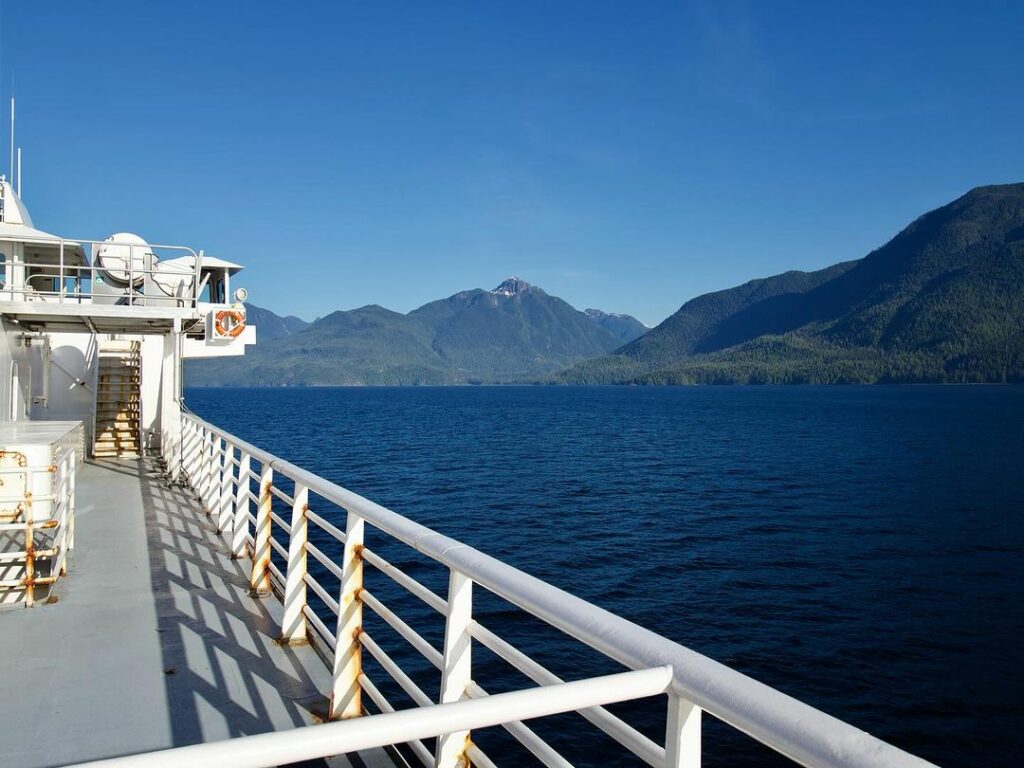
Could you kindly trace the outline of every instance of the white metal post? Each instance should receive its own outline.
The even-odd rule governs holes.
[[[307,621],[303,610],[307,603],[307,587],[306,583],[307,563],[307,546],[308,528],[307,522],[308,502],[308,488],[296,483],[294,490],[294,496],[289,543],[281,640],[289,644],[301,644],[307,641]]]
[[[226,531],[230,533],[233,516],[233,496],[232,489],[234,466],[234,446],[224,440],[224,447],[221,468],[219,491],[219,499],[217,517],[217,530],[221,533]]]
[[[666,732],[666,768],[701,768],[701,709],[690,701],[669,693],[668,700],[668,712]]]
[[[219,480],[222,468],[221,453],[222,440],[219,436],[211,435],[212,439],[210,444],[208,464],[208,471],[206,489],[206,495],[204,503],[207,514],[212,516],[217,514],[220,496],[220,484]]]
[[[197,496],[201,490],[203,479],[205,448],[205,430],[201,427],[195,424],[194,429],[194,447],[193,474],[191,478],[191,484]]]
[[[67,547],[69,552],[75,548],[75,525],[76,503],[77,461],[77,453],[73,448],[70,452],[68,476],[69,485],[68,506],[68,513],[69,525]]]
[[[199,453],[199,444],[198,427],[189,419],[185,419],[185,426],[184,449],[184,462],[189,484],[195,489],[197,482],[197,465]]]
[[[26,607],[32,607],[34,603],[34,588],[35,570],[34,553],[35,549],[34,538],[34,517],[33,500],[30,493],[26,493],[23,498],[24,510],[23,514],[24,524],[25,557],[24,562],[24,600]],[[25,488],[31,488],[32,478],[31,472],[24,472]]]
[[[453,569],[450,573],[441,687],[439,704],[456,702],[462,699],[471,680],[471,655],[472,643],[469,629],[472,618],[472,580]],[[434,768],[456,768],[467,764],[465,753],[469,743],[470,731],[464,730],[438,736]]]
[[[204,453],[203,430],[198,424],[193,424],[192,458],[189,481],[191,486],[197,497],[201,489]]]
[[[182,469],[188,476],[188,480],[191,481],[190,471],[191,453],[190,455],[191,437],[191,423],[183,413],[182,418],[181,447],[181,455]]]
[[[254,536],[254,549],[250,582],[250,593],[254,596],[266,596],[271,594],[270,569],[271,508],[272,504],[271,489],[273,481],[273,471],[269,464],[265,462],[262,467],[260,480],[259,499]]]
[[[67,573],[67,557],[70,521],[70,476],[68,460],[68,454],[64,453],[58,466],[58,473],[56,479],[56,488],[61,489],[60,496],[55,498],[53,503],[61,507],[60,522],[59,549],[57,557],[60,564],[58,575],[64,577]]]
[[[212,449],[212,433],[204,427],[200,427],[200,460],[198,472],[198,481],[195,486],[196,493],[205,511],[210,472],[210,453]]]
[[[363,584],[363,559],[364,521],[353,512],[349,512],[347,518],[339,601],[340,607],[337,626],[335,655],[332,671],[332,691],[330,701],[329,718],[334,719],[357,717],[361,715],[361,687],[358,679],[361,672],[361,644],[359,636],[362,630],[362,602],[360,594]]]
[[[249,496],[251,464],[250,454],[240,450],[240,460],[238,470],[238,478],[235,496],[234,518],[232,530],[232,559],[238,559],[244,557],[246,553],[249,522],[250,500]]]

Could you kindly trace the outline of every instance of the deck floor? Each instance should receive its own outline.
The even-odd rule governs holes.
[[[329,672],[310,647],[282,647],[276,642],[281,606],[275,598],[250,598],[244,562],[232,560],[223,541],[187,490],[168,487],[152,462],[122,459],[82,465],[77,484],[77,539],[67,578],[57,586],[55,603],[0,612],[0,764],[6,768],[50,766],[309,725],[326,710]],[[331,766],[393,766],[382,750],[328,761]]]

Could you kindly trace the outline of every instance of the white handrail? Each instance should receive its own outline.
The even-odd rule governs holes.
[[[573,711],[577,709],[652,696],[664,692],[671,679],[671,669],[660,667],[621,673],[551,686],[545,686],[469,700],[327,723],[313,727],[274,732],[141,754],[77,764],[79,768],[223,768],[263,768],[384,746],[407,740],[427,738],[455,731],[495,726],[506,722],[536,718]]]
[[[884,766],[895,768],[923,768],[932,764],[884,742],[871,735],[726,666],[453,539],[432,530],[242,440],[188,412],[185,417],[213,440],[223,440],[260,462],[263,469],[285,477],[451,569],[574,638],[632,669],[668,666],[674,671],[669,693],[695,705],[801,765],[825,768],[862,768]],[[407,741],[406,734],[396,734],[395,741]]]

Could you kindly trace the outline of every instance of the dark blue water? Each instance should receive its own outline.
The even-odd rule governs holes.
[[[1024,388],[994,387],[492,388],[190,390],[186,402],[199,414],[272,452],[657,631],[941,765],[1019,766],[1024,749],[1024,520]],[[478,590],[476,617],[567,677],[616,668]],[[536,727],[583,765],[632,765],[583,721],[570,715]],[[773,758],[747,739],[705,718],[706,765],[765,765]],[[399,598],[385,578],[371,572],[367,587],[393,600],[404,618],[436,644],[442,635],[441,618],[412,598]],[[441,592],[446,575],[418,555],[370,534],[367,544]],[[492,691],[521,687],[526,682],[481,650],[474,658],[475,680]],[[617,709],[660,741],[665,720],[661,701]],[[414,669],[429,693],[438,683],[385,626],[369,630]],[[501,732],[478,735],[478,743],[513,766],[521,762]]]

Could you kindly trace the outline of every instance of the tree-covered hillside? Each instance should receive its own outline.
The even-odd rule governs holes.
[[[862,259],[810,273],[791,272],[693,299],[651,332],[607,356],[582,363],[560,375],[558,380],[577,383],[712,383],[745,382],[815,383],[848,382],[941,382],[1024,381],[1024,183],[977,188],[952,203],[919,218],[881,248]]]

